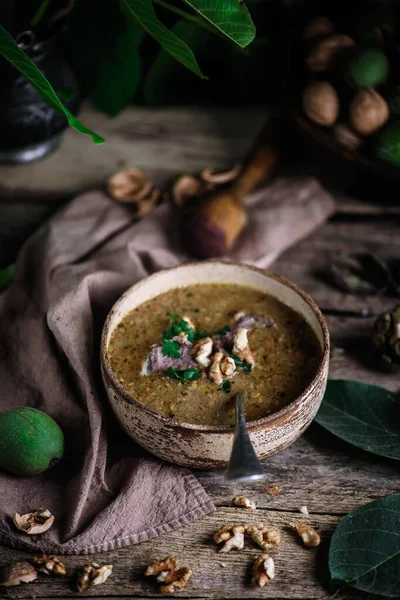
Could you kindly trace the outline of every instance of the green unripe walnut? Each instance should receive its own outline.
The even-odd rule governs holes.
[[[0,413],[0,467],[5,469],[17,475],[29,476],[38,474],[53,466],[62,457],[64,450],[64,437],[61,428],[50,416],[39,410],[27,407],[19,407]]]
[[[347,66],[346,75],[346,79],[353,87],[360,88],[374,88],[386,81],[389,71],[389,61],[383,52],[379,49],[372,48],[363,50],[354,56]]]
[[[378,157],[387,162],[395,166],[400,167],[400,119],[387,125],[380,133],[377,140],[376,152]]]

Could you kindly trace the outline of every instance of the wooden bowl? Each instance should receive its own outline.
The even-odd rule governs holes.
[[[122,427],[136,442],[153,454],[167,461],[188,467],[205,469],[224,468],[229,460],[233,437],[233,427],[216,425],[212,426],[176,422],[151,410],[128,392],[118,380],[110,365],[107,349],[111,335],[117,326],[126,315],[143,303],[174,288],[205,283],[234,283],[251,287],[271,295],[301,314],[313,329],[321,346],[322,356],[320,365],[312,382],[299,397],[282,409],[261,419],[248,422],[249,436],[260,459],[264,459],[285,448],[300,436],[310,424],[317,412],[323,397],[327,381],[329,358],[329,335],[326,323],[317,305],[303,290],[281,276],[245,265],[212,261],[189,264],[158,272],[142,280],[127,290],[111,309],[103,328],[101,346],[101,364],[103,380],[110,403]]]

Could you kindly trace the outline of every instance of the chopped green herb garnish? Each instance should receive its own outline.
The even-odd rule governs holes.
[[[181,349],[179,343],[172,341],[168,339],[164,339],[163,341],[162,350],[162,354],[165,356],[169,356],[175,358],[179,358],[181,354]]]
[[[245,363],[236,356],[231,354],[232,355],[229,355],[234,361],[237,366],[243,367]]]
[[[222,336],[230,332],[231,331],[231,327],[227,325],[226,325],[222,327],[222,328],[215,332],[215,335],[220,335]]]
[[[251,364],[247,364],[243,367],[243,371],[245,374],[249,374],[252,370],[253,365]]]
[[[192,368],[184,370],[182,369],[176,369],[170,368],[165,371],[166,375],[170,377],[181,381],[186,384],[188,384],[193,381],[197,380],[201,378],[201,373],[199,370]]]
[[[221,385],[220,389],[224,391],[226,393],[230,393],[231,389],[231,382],[228,380],[224,380]]]
[[[197,329],[194,335],[194,341],[208,337],[211,337],[209,333],[210,332],[203,331],[205,330]]]
[[[165,329],[164,334],[165,339],[169,340],[183,332],[186,333],[189,341],[192,342],[195,340],[195,333],[194,331],[185,320],[180,318],[180,317],[169,312],[166,313],[172,319],[172,323]]]

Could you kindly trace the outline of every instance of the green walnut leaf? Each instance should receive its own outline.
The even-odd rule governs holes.
[[[392,597],[400,597],[400,494],[395,494],[372,502],[352,512],[341,520],[332,537],[329,552],[329,567],[333,585],[348,585],[371,594]]]
[[[174,34],[158,20],[153,5],[152,0],[120,0],[121,7],[124,14],[130,18],[136,23],[137,22],[167,51],[186,67],[200,77],[204,78],[196,59],[189,46]]]
[[[27,55],[18,45],[14,39],[0,23],[0,54],[28,80],[46,104],[58,112],[64,114],[70,126],[79,132],[83,134],[91,136],[92,140],[95,144],[100,144],[104,142],[104,139],[86,127],[75,117],[70,112],[62,103],[51,84]]]
[[[249,12],[244,3],[237,0],[185,0],[183,1],[213,25],[226,36],[242,48],[251,43],[255,37],[256,32],[255,27]]]
[[[396,395],[380,387],[356,381],[346,380],[329,380],[321,407],[315,419],[321,426],[340,438],[353,445],[375,454],[393,459],[400,460],[400,402]]]
[[[91,100],[96,107],[112,116],[116,115],[130,103],[139,85],[141,77],[141,58],[139,52],[139,48],[144,36],[144,31],[139,25],[131,22],[126,22],[125,29],[118,36],[112,51],[105,57],[95,89],[91,96]]]

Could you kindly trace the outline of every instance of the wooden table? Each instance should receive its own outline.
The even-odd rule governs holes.
[[[220,473],[202,472],[196,474],[218,508],[216,512],[184,528],[151,541],[91,558],[114,565],[114,572],[105,585],[89,588],[84,597],[135,598],[157,596],[157,587],[142,576],[145,566],[154,560],[172,554],[194,570],[193,580],[179,596],[194,598],[231,598],[328,599],[332,595],[327,567],[327,553],[330,535],[343,515],[377,498],[400,491],[400,480],[396,463],[358,450],[335,438],[314,424],[295,444],[265,463],[266,480],[249,485],[226,485]],[[124,166],[159,167],[161,175],[208,166],[226,166],[242,155],[264,118],[263,110],[160,110],[132,109],[111,122],[86,108],[82,119],[109,139],[103,148],[93,148],[88,141],[69,131],[59,152],[39,163],[23,168],[0,168],[0,256],[3,262],[12,256],[23,238],[45,217],[56,210],[73,192],[102,183],[109,174]],[[356,379],[397,390],[400,386],[399,376],[382,373],[375,365],[369,343],[371,328],[375,316],[395,303],[394,298],[358,297],[340,292],[325,283],[324,272],[333,252],[341,249],[378,251],[382,257],[400,257],[400,207],[372,204],[337,196],[338,211],[335,217],[317,232],[288,251],[275,262],[273,269],[299,284],[318,302],[327,319],[333,343],[331,377]],[[277,525],[284,532],[281,546],[273,552],[277,577],[263,590],[249,586],[250,563],[259,552],[249,545],[242,551],[219,555],[212,541],[212,533],[223,524],[242,522]],[[36,582],[9,589],[1,598],[65,598],[74,595],[71,581],[41,576]],[[317,550],[305,549],[285,526],[305,504],[310,512],[309,522],[321,532],[324,541]],[[248,496],[256,502],[258,511],[245,511],[231,507],[231,499],[237,494]],[[29,554],[0,547],[0,564],[27,558]],[[86,561],[86,557],[66,557],[65,562],[71,572]],[[267,486],[280,486],[282,493],[272,497],[264,491]],[[336,598],[372,597],[348,590]],[[366,309],[369,316],[361,316]]]

